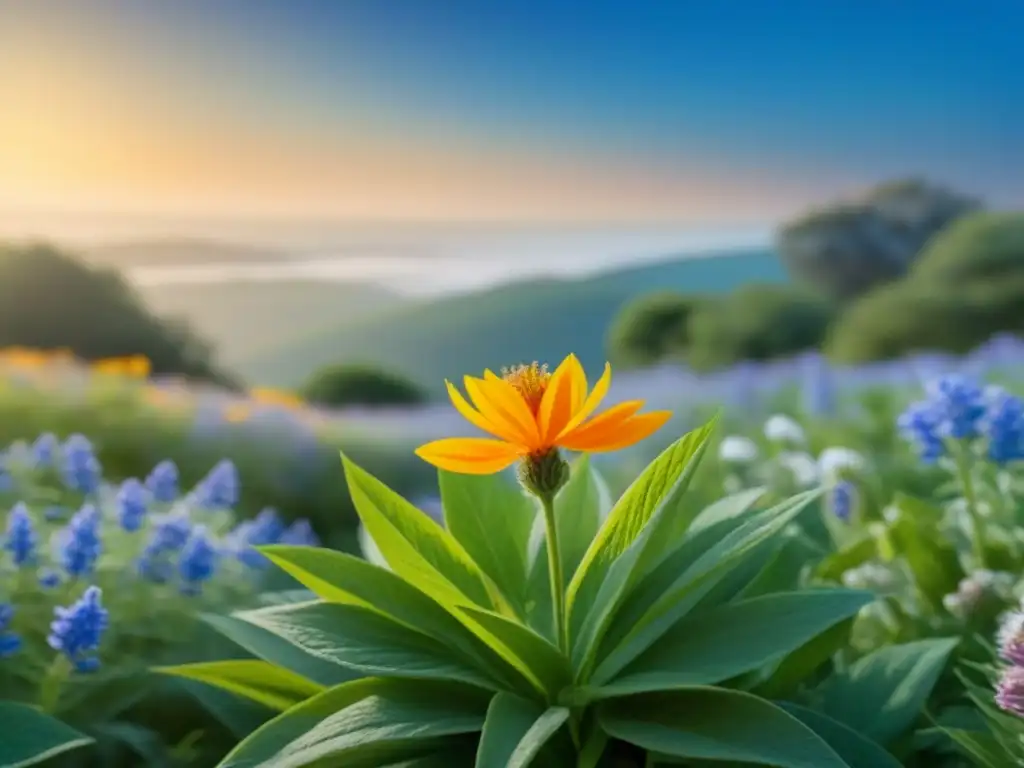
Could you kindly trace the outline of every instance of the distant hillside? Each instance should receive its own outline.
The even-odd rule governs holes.
[[[273,385],[294,385],[320,364],[340,360],[377,363],[408,375],[429,386],[441,389],[444,377],[460,379],[463,374],[525,361],[560,361],[568,352],[575,352],[589,369],[595,369],[605,361],[604,337],[610,321],[625,301],[652,290],[674,289],[699,292],[723,292],[750,281],[782,282],[788,278],[773,251],[751,250],[713,256],[682,258],[651,265],[619,270],[580,280],[531,280],[443,300],[402,305],[393,310],[352,323],[340,324],[331,330],[238,363],[234,369],[250,381]]]
[[[402,299],[382,288],[365,284],[319,283],[307,281],[283,282],[242,281],[233,283],[189,284],[145,287],[137,289],[146,302],[159,315],[185,317],[201,335],[215,344],[221,364],[233,370],[239,362],[257,355],[268,354],[371,314],[395,307]]]
[[[207,240],[186,238],[168,238],[162,239],[133,241],[92,246],[77,250],[83,258],[93,264],[121,268],[152,266],[179,266],[218,263],[247,262],[267,262],[280,261],[288,258],[288,254],[276,250]]]

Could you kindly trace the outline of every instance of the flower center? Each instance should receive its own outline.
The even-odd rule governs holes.
[[[509,368],[502,368],[503,378],[515,387],[534,414],[538,413],[542,399],[551,378],[547,365],[534,362],[529,364],[522,364]]]

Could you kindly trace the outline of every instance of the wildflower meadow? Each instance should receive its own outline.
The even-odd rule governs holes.
[[[552,369],[535,363],[465,380],[465,391],[448,387],[453,409],[476,431],[411,443],[347,434],[344,420],[277,394],[209,394],[150,381],[138,366],[9,363],[0,405],[9,414],[0,488],[6,509],[0,532],[0,766],[541,766],[762,765],[786,768],[1004,768],[1024,764],[1024,533],[1020,525],[1024,487],[1024,344],[1007,336],[965,357],[922,356],[871,368],[841,370],[812,357],[700,379],[668,410],[632,398],[606,404],[613,370],[591,379],[572,355]]]

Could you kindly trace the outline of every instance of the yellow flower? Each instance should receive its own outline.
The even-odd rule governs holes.
[[[277,406],[288,409],[301,409],[304,405],[303,400],[293,393],[283,390],[279,390],[267,388],[255,388],[249,391],[250,398],[255,402],[265,405]]]
[[[623,402],[588,420],[609,390],[611,368],[607,363],[603,375],[589,394],[586,376],[577,358],[570,354],[552,374],[536,363],[503,371],[503,378],[485,370],[483,379],[466,376],[464,382],[472,406],[451,383],[446,382],[449,395],[456,409],[473,425],[500,439],[476,438],[447,438],[419,447],[415,454],[441,469],[467,474],[491,474],[505,469],[521,458],[542,456],[557,448],[587,452],[605,452],[627,447],[651,435],[671,417],[667,410],[638,415],[644,401]]]

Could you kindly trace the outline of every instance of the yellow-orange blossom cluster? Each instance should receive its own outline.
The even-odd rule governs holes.
[[[491,474],[505,469],[519,459],[544,455],[556,448],[586,452],[601,452],[621,449],[646,438],[662,426],[672,415],[668,410],[639,414],[643,401],[625,401],[589,419],[609,390],[611,368],[608,364],[591,392],[582,366],[574,355],[569,355],[552,374],[536,363],[507,370],[501,378],[488,370],[482,378],[465,377],[464,384],[471,403],[449,382],[445,382],[455,408],[473,425],[497,438],[447,438],[421,446],[415,453],[424,460],[442,469],[465,474]]]

